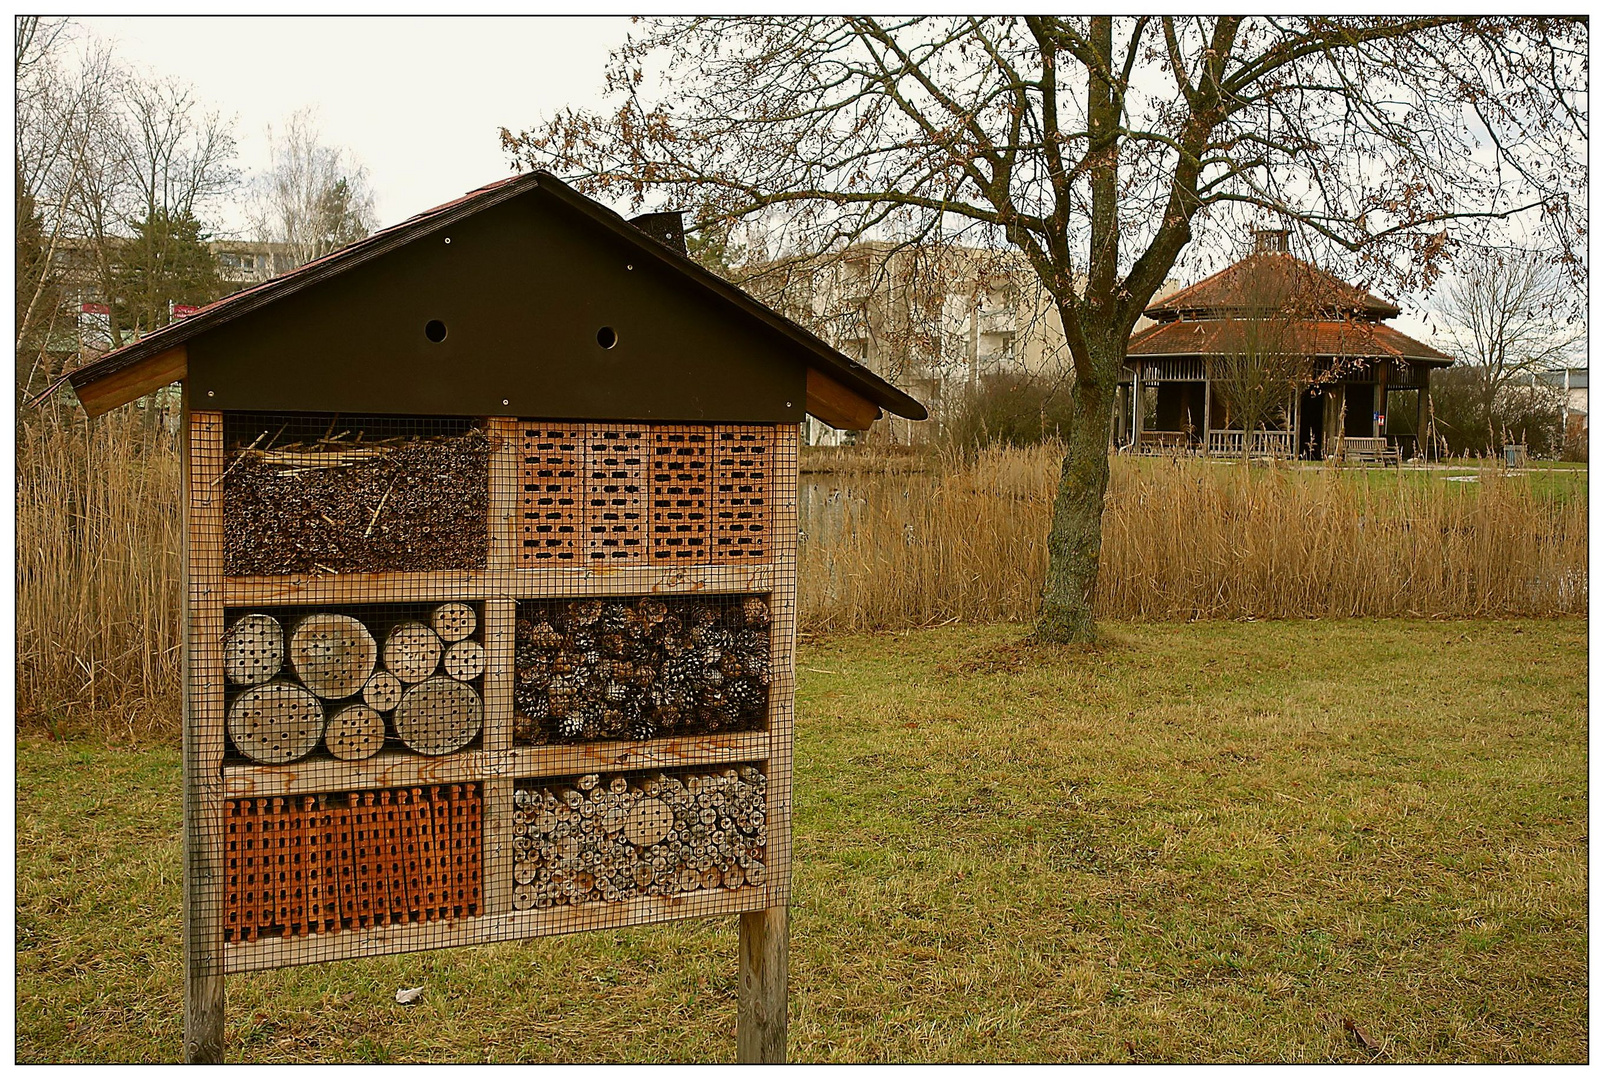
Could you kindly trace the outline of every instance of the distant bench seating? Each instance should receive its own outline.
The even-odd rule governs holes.
[[[1341,441],[1340,457],[1344,463],[1392,465],[1398,465],[1402,459],[1398,449],[1390,445],[1385,437],[1347,437]]]

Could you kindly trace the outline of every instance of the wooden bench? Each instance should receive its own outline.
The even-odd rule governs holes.
[[[1386,437],[1348,437],[1342,441],[1341,460],[1346,463],[1393,465],[1401,464],[1400,450],[1390,445]]]

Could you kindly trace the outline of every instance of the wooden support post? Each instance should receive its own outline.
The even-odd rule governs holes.
[[[788,1011],[788,908],[780,906],[740,915],[737,1051],[738,1063],[785,1063]]]
[[[513,746],[513,691],[516,600],[491,598],[484,605],[484,641],[486,668],[483,681],[485,717],[482,745],[487,757],[508,755]],[[488,429],[495,445],[490,466],[488,570],[507,571],[516,565],[514,517],[519,507],[520,428],[516,417],[489,417]],[[514,856],[511,847],[514,781],[509,774],[499,773],[483,781],[483,881],[481,909],[487,916],[505,915],[512,910]]]
[[[1204,358],[1205,371],[1204,390],[1203,435],[1203,453],[1205,457],[1210,456],[1211,431],[1212,419],[1212,404],[1213,392],[1208,359]]]
[[[184,1057],[191,1063],[217,1064],[223,1061],[224,982],[222,948],[222,903],[225,886],[222,813],[224,730],[221,645],[223,633],[222,546],[222,487],[214,483],[223,468],[222,415],[214,411],[190,412],[186,388],[183,413],[185,437],[183,461],[186,492],[183,731],[184,847],[183,939],[185,968]]]

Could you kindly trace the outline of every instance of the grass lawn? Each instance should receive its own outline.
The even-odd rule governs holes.
[[[1587,1060],[1586,621],[1114,625],[1099,648],[1029,652],[1020,627],[968,627],[815,641],[800,652],[790,1048],[794,1060],[1369,1061],[1343,1027],[1351,1019],[1390,1061]],[[734,1046],[735,919],[727,917],[661,927],[330,965],[229,978],[227,1055],[250,1061],[731,1060]],[[181,1051],[179,758],[176,749],[23,740],[17,745],[17,1058],[22,1061],[173,1059]],[[396,988],[424,984],[424,998],[409,1008],[393,1003]]]

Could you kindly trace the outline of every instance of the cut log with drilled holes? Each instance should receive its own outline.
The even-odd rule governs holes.
[[[477,617],[473,608],[466,603],[452,602],[437,606],[430,615],[430,626],[443,641],[449,643],[460,641],[472,635],[477,626]]]
[[[477,678],[483,674],[485,669],[485,650],[479,643],[469,640],[456,642],[446,649],[443,660],[443,666],[447,675],[460,681],[467,682]]]
[[[315,694],[328,700],[339,700],[356,694],[372,675],[377,655],[377,646],[372,636],[361,622],[348,616],[325,613],[318,613],[302,619],[295,627],[288,646],[290,664],[301,683]]]
[[[657,843],[665,837],[672,827],[674,816],[669,806],[660,800],[647,798],[639,801],[628,814],[624,824],[623,831],[628,841],[638,847],[646,847]]]
[[[351,761],[362,760],[374,755],[382,748],[385,738],[385,721],[377,710],[365,704],[356,704],[338,710],[329,718],[324,736],[324,744],[332,755],[341,760]]]
[[[226,633],[223,644],[223,666],[226,677],[233,684],[250,686],[267,682],[281,671],[284,661],[284,637],[282,627],[277,619],[261,614],[249,614],[237,620]]]
[[[241,692],[228,707],[225,724],[228,736],[240,753],[258,763],[276,765],[295,761],[311,752],[323,736],[325,720],[323,703],[311,691],[286,681],[276,681],[252,687]]]
[[[396,626],[387,637],[383,649],[383,657],[385,668],[404,683],[419,683],[433,675],[438,668],[443,651],[441,639],[431,628],[419,622],[405,622]]]
[[[375,672],[364,686],[362,693],[364,703],[369,707],[381,713],[391,712],[399,702],[405,688],[395,676],[387,671],[381,670]]]
[[[408,688],[394,712],[394,722],[397,735],[405,745],[419,753],[434,756],[452,753],[466,747],[479,733],[483,718],[483,703],[472,687],[448,677],[433,677]]]

